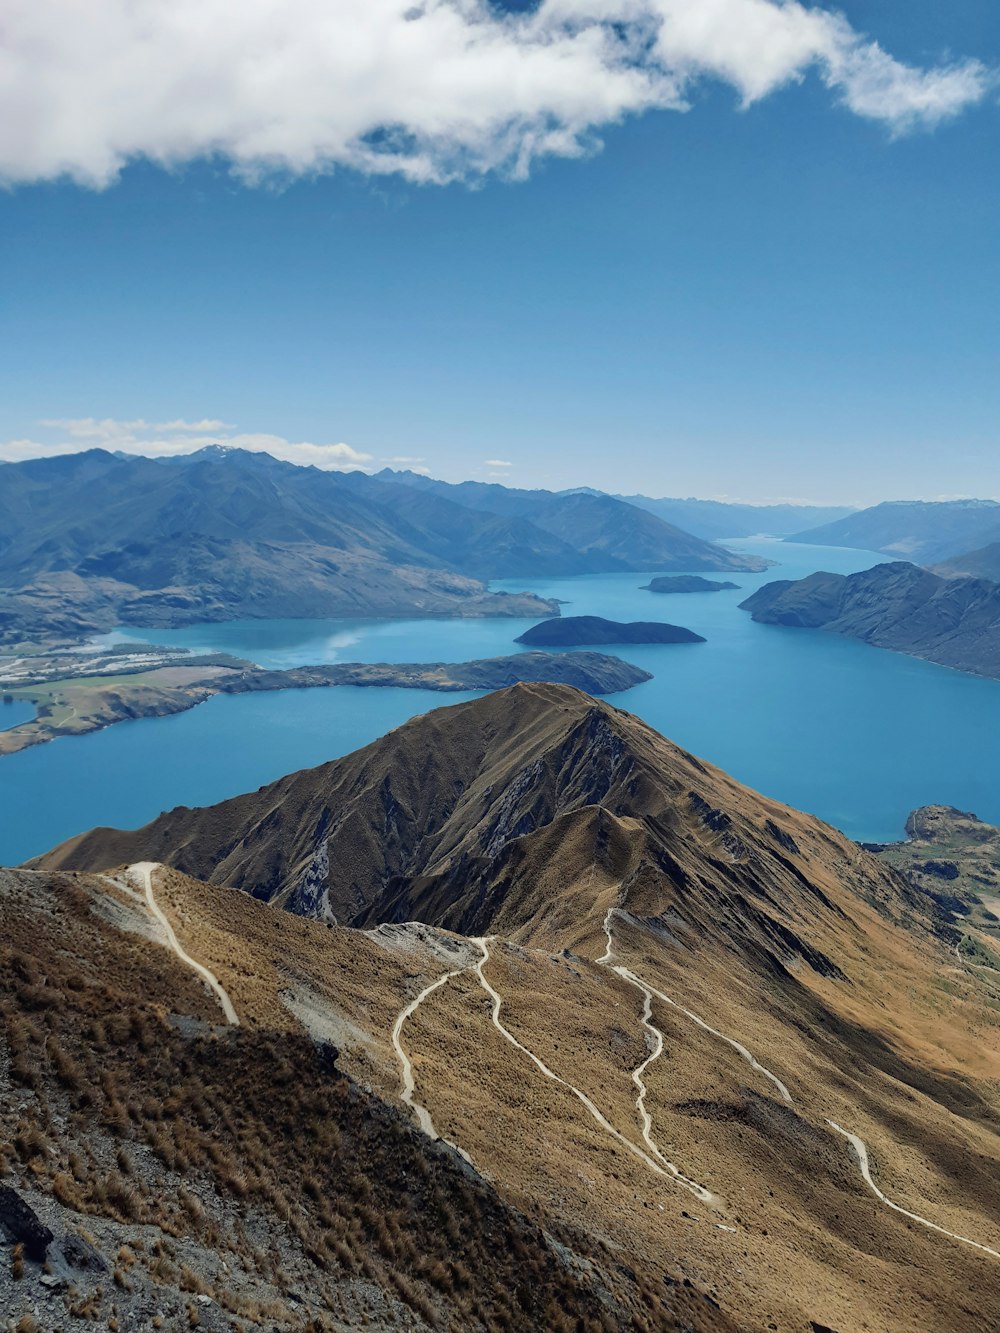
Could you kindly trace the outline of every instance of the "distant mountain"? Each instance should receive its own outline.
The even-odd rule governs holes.
[[[1000,504],[989,500],[961,500],[944,502],[902,501],[886,502],[834,522],[788,536],[790,541],[821,545],[850,547],[887,553],[923,565],[934,564],[1000,539]]]
[[[758,621],[770,624],[822,629],[977,674],[1000,679],[1000,585],[975,578],[948,579],[906,562],[880,564],[866,571],[846,576],[823,572],[795,581],[776,581],[765,585],[740,604]]]
[[[687,498],[654,498],[643,495],[620,495],[618,498],[654,514],[668,522],[707,540],[716,541],[759,535],[786,536],[812,525],[828,524],[851,515],[854,511],[850,506],[822,506],[787,504],[756,505]]]
[[[6,640],[101,631],[121,622],[154,627],[244,617],[374,615],[537,615],[557,613],[557,606],[538,597],[500,597],[483,586],[487,579],[567,575],[633,569],[761,567],[762,562],[743,558],[680,532],[641,510],[610,498],[509,492],[499,510],[481,507],[475,488],[450,487],[405,474],[333,473],[286,464],[265,454],[213,446],[187,457],[155,460],[96,451],[7,465],[0,473],[0,637]]]
[[[980,578],[995,582],[1000,582],[1000,541],[996,541],[977,549],[951,558],[932,566],[933,571],[945,577],[968,577]]]
[[[468,1330],[727,1330],[991,1329],[1000,1297],[996,1217],[999,1094],[993,972],[967,963],[970,930],[934,899],[829,826],[751,791],[622,711],[563,686],[522,685],[416,718],[359,752],[206,809],[177,808],[135,832],[97,828],[39,860],[34,873],[0,871],[0,990],[11,1051],[0,1064],[0,1132],[14,1145],[3,1176],[61,1242],[82,1211],[91,1245],[121,1263],[124,1285],[90,1274],[76,1280],[91,1309],[120,1321],[142,1303],[182,1327],[184,1288],[209,1295],[194,1314],[237,1297],[243,1324],[269,1299],[266,1326],[337,1327],[416,1327],[390,1301],[405,1300],[425,1327]],[[48,1292],[37,1256],[3,1289],[14,1314]],[[163,1213],[170,1222],[170,1250],[135,1244]]]
[[[451,484],[413,474],[386,469],[370,480],[354,473],[352,483],[359,487],[374,484],[404,485],[409,489],[446,498],[470,509],[510,519],[520,519],[568,544],[589,559],[593,568],[602,572],[682,569],[686,571],[706,570],[759,571],[767,567],[766,560],[730,551],[692,535],[636,506],[618,498],[586,490],[563,492],[519,489],[473,481]]]

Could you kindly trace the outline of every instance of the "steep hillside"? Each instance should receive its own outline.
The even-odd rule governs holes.
[[[422,1133],[398,1095],[398,1068],[390,1037],[394,1010],[404,1003],[411,973],[433,972],[457,945],[445,937],[401,938],[393,950],[356,932],[331,932],[170,874],[138,870],[109,877],[54,876],[0,870],[0,1305],[8,1327],[39,1332],[90,1322],[112,1329],[297,1330],[324,1333],[354,1329],[552,1329],[736,1331],[734,1325],[689,1281],[636,1278],[591,1235],[546,1216],[547,1230],[500,1194],[454,1150]],[[210,959],[222,982],[188,957],[181,942]],[[373,1078],[390,1090],[386,1099],[370,1088]]]
[[[934,571],[945,577],[970,577],[984,579],[994,582],[1000,582],[1000,540],[963,554],[954,556],[933,566]]]
[[[787,538],[791,541],[819,545],[852,547],[881,552],[924,565],[942,561],[1000,538],[1000,505],[991,500],[960,500],[943,502],[891,501],[853,513],[832,523],[797,532]]]
[[[819,628],[984,676],[1000,677],[1000,585],[977,579],[948,579],[903,562],[885,564],[848,576],[821,572],[796,581],[778,581],[767,584],[740,604],[759,622],[799,627]]]
[[[521,686],[416,719],[364,751],[207,810],[176,810],[133,834],[98,829],[43,859],[45,867],[105,868],[126,858],[163,859],[216,880],[215,890],[170,871],[140,866],[186,947],[222,984],[236,1010],[271,1026],[283,1006],[339,1035],[340,1067],[377,1096],[408,1106],[426,1134],[448,1142],[514,1206],[580,1253],[596,1242],[614,1272],[687,1278],[750,1328],[972,1332],[988,1326],[1000,1302],[1000,1228],[995,1183],[1000,1157],[1000,1020],[990,979],[954,951],[959,936],[935,901],[825,824],[759,796],[665,740],[632,716],[562,686]],[[268,910],[223,885],[239,885],[293,912]],[[603,1263],[594,1274],[626,1302]],[[649,1327],[670,1327],[651,1311]]]

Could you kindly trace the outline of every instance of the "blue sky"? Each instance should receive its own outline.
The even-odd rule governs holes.
[[[510,129],[441,134],[424,123],[419,89],[398,172],[357,155],[386,148],[377,134],[308,161],[308,131],[282,144],[277,170],[262,170],[233,107],[225,135],[197,136],[205,90],[188,92],[193,116],[164,148],[162,114],[135,141],[169,165],[108,157],[124,133],[104,107],[74,104],[76,118],[0,143],[0,168],[11,182],[0,198],[0,305],[5,347],[0,369],[0,457],[98,445],[166,451],[221,437],[328,465],[409,459],[445,478],[500,475],[519,485],[575,486],[759,500],[791,498],[867,503],[898,496],[1000,495],[1000,180],[998,174],[1000,15],[991,0],[958,0],[950,6],[883,0],[841,6],[847,22],[912,69],[949,71],[968,57],[983,63],[974,79],[932,88],[933,98],[856,74],[871,49],[838,31],[839,48],[759,91],[747,81],[773,58],[780,31],[734,56],[714,47],[681,92],[690,109],[673,110],[661,63],[638,94],[602,56],[580,112],[573,88],[544,86],[543,124],[586,145],[581,156],[563,157],[556,138],[525,166],[525,144],[542,141],[519,107],[514,158]],[[527,58],[523,42],[502,51],[501,93]],[[636,99],[636,109],[603,120],[592,108],[613,95]],[[57,91],[76,88],[70,64],[41,72]],[[683,8],[682,0],[648,0],[654,19]],[[710,0],[717,7],[772,9],[766,0]],[[34,0],[56,22],[63,0]],[[303,23],[321,0],[295,0]]]

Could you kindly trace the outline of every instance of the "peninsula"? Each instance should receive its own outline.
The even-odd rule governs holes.
[[[93,668],[77,677],[52,677],[50,657],[41,659],[33,683],[4,687],[6,697],[36,704],[36,718],[0,732],[0,757],[63,736],[82,735],[122,721],[175,714],[192,708],[214,695],[339,686],[412,688],[447,692],[491,690],[522,682],[567,684],[597,696],[616,693],[652,679],[650,673],[615,657],[593,652],[550,653],[530,652],[460,663],[340,663],[274,670],[220,655],[209,658],[163,657],[163,649],[150,649],[144,667],[138,664],[143,654],[134,652],[120,659],[127,664],[120,669],[107,666],[114,658],[100,659],[108,674],[94,674]],[[13,671],[0,666],[0,682]]]

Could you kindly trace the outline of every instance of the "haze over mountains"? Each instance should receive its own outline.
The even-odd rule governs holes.
[[[271,1220],[286,1282],[267,1264],[253,1280],[285,1302],[291,1280],[343,1310],[360,1299],[347,1259],[390,1204],[377,1176],[413,1172],[447,1194],[464,1155],[475,1196],[463,1245],[475,1252],[486,1215],[499,1236],[528,1215],[552,1241],[529,1249],[546,1268],[537,1302],[577,1273],[568,1298],[605,1329],[745,1327],[973,1331],[987,1327],[1000,1299],[1000,1232],[995,1206],[1000,1035],[989,982],[954,953],[960,934],[936,902],[828,826],[755,794],[624,713],[563,686],[520,686],[415,719],[362,751],[206,810],[176,809],[138,831],[93,830],[0,884],[21,940],[30,931],[40,970],[14,1008],[57,993],[74,1013],[102,997],[128,1011],[145,991],[164,1011],[156,1078],[184,1059],[189,1081],[206,1082],[190,1181],[217,1230],[202,1252],[216,1250],[249,1287],[245,1250],[226,1221],[224,1172],[245,1173],[258,1218],[273,1216],[263,1191],[275,1171],[304,1232]],[[273,1151],[293,1129],[298,1092],[339,1127],[355,1176],[369,1176],[369,1215],[356,1210],[363,1184],[328,1181],[345,1160],[335,1152],[317,1196],[309,1194],[297,1151]],[[359,1129],[332,1111],[306,1036],[335,1043],[341,1100],[379,1124],[388,1151],[352,1157]],[[166,953],[150,901],[220,987],[244,1026],[216,1031],[212,1075],[202,1037],[222,1001]],[[493,1327],[483,1310],[457,1319],[453,1277],[435,1284],[397,1238],[398,1266],[445,1327]],[[168,1156],[172,1126],[140,1115],[113,1133],[142,1164],[155,1141],[161,1197],[177,1196]],[[57,1235],[72,1219],[43,1159],[33,1174],[18,1164],[15,1177]],[[260,1060],[263,1081],[254,1097],[232,1082],[241,1131],[227,1148],[215,1127],[221,1080]],[[150,1063],[126,1041],[114,1062],[120,1099],[151,1091]],[[116,1243],[114,1210],[99,1203],[97,1172],[77,1169],[104,1246]],[[260,1101],[273,1097],[278,1128],[263,1166],[253,1165]],[[73,1136],[57,1109],[44,1123],[52,1172],[61,1169]],[[445,1254],[443,1211],[419,1212],[423,1251]],[[371,1298],[400,1299],[375,1245]],[[466,1279],[468,1300],[482,1302],[495,1280],[489,1263]],[[105,1099],[75,1124],[107,1143]],[[342,1200],[347,1216],[323,1241],[322,1199]],[[72,933],[81,975],[71,996],[60,951]],[[76,1022],[58,1023],[58,1044],[79,1060]],[[21,1042],[53,1051],[50,1017]],[[416,1160],[436,1135],[445,1141],[426,1171]],[[395,1110],[409,1106],[422,1135],[407,1131]],[[561,1327],[525,1307],[527,1327]],[[424,1210],[422,1184],[398,1201]],[[290,1058],[264,1060],[282,1034]],[[115,931],[129,944],[116,966]]]
[[[934,564],[977,549],[1000,539],[1000,504],[991,500],[970,499],[951,501],[890,501],[850,514],[831,523],[790,534],[789,540],[831,546],[849,546],[883,552],[924,565]]]
[[[759,569],[763,563],[681,532],[644,511],[609,497],[491,491],[491,509],[473,489],[402,484],[399,478],[319,471],[236,450],[208,449],[182,459],[155,460],[100,451],[7,465],[0,469],[0,629],[4,637],[81,634],[123,623],[156,626],[247,617],[365,615],[544,615],[557,609],[540,598],[487,593],[484,579],[674,568]]]
[[[831,506],[796,504],[749,504],[689,498],[654,498],[644,495],[622,495],[618,497],[646,510],[669,522],[707,540],[719,541],[762,534],[773,536],[790,536],[803,530],[830,524],[853,514],[855,510],[848,506]]]

